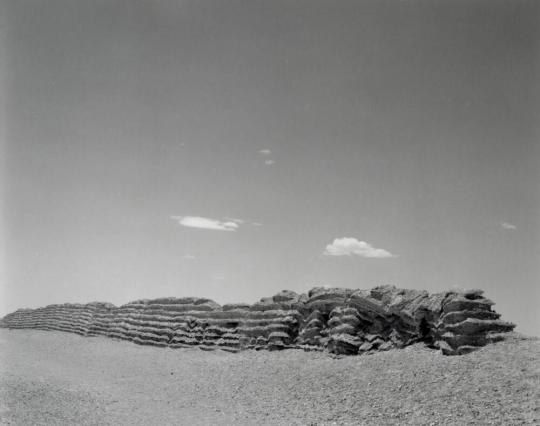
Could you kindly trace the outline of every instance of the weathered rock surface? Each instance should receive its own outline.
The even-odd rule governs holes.
[[[392,286],[380,286],[370,290],[315,287],[305,295],[286,290],[253,304],[229,304],[222,306],[209,299],[186,297],[135,301],[119,307],[106,303],[95,302],[87,304],[57,304],[35,309],[20,309],[0,319],[0,327],[66,331],[86,336],[100,335],[130,341],[139,344],[174,348],[196,346],[204,350],[220,349],[234,352],[243,349],[270,349],[301,348],[307,350],[327,350],[333,353],[350,355],[401,347],[422,341],[448,355],[457,355],[467,353],[496,340],[500,334],[512,331],[515,325],[499,319],[500,315],[492,310],[493,302],[484,298],[482,290],[452,291],[430,295],[424,291],[399,289]]]

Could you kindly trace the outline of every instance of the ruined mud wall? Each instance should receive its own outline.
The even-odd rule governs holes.
[[[301,348],[307,350],[325,350],[339,354],[355,354],[399,348],[420,341],[449,355],[466,353],[499,339],[502,333],[513,330],[514,325],[499,319],[500,315],[492,310],[493,302],[483,297],[482,290],[454,291],[430,295],[424,291],[398,289],[392,286],[382,286],[369,290],[315,287],[305,295],[284,291],[253,304],[230,304],[221,306],[209,299],[195,298],[165,298],[135,301],[119,307],[107,303],[71,304],[52,305],[36,309],[21,309],[5,316],[0,322],[0,327],[15,328],[28,328],[72,332],[85,336],[106,336],[142,344],[174,348],[196,346],[205,350],[221,349],[234,352],[243,349],[270,349]]]

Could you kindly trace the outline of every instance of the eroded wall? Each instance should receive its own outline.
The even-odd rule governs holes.
[[[221,306],[209,299],[195,298],[165,298],[135,301],[119,307],[106,303],[72,304],[50,305],[43,308],[18,310],[5,316],[0,322],[0,326],[10,328],[29,328],[72,332],[85,336],[104,336],[131,341],[135,343],[174,348],[196,346],[205,350],[221,349],[234,352],[243,349],[270,349],[301,348],[307,350],[325,350],[339,354],[355,354],[399,348],[420,341],[449,355],[466,353],[501,338],[501,334],[512,330],[515,325],[499,319],[500,315],[492,309],[493,302],[483,297],[481,289],[459,292],[452,291],[430,295],[424,291],[399,289],[392,286],[382,286],[369,290],[315,287],[306,294],[284,291],[253,304],[230,304]]]

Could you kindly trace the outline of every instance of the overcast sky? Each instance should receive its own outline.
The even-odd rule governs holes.
[[[506,319],[517,323],[520,331],[540,336],[540,178],[539,119],[540,3],[533,1],[408,1],[62,0],[6,0],[0,5],[0,135],[2,142],[2,315],[19,307],[36,307],[52,303],[106,301],[121,304],[135,299],[168,296],[204,296],[222,303],[237,301],[252,302],[286,288],[302,292],[316,285],[368,288],[382,283],[437,292],[456,286],[483,288]]]

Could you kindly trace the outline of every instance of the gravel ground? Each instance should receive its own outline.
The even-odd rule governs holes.
[[[73,334],[32,330],[0,330],[0,423],[15,425],[301,425],[443,425],[488,424],[505,425],[540,424],[540,339],[511,334],[508,339],[465,356],[446,357],[421,345],[370,355],[336,358],[327,354],[292,350],[280,352],[250,351],[233,354],[220,351],[207,352],[196,349],[166,349],[147,347],[100,337],[84,338]]]

